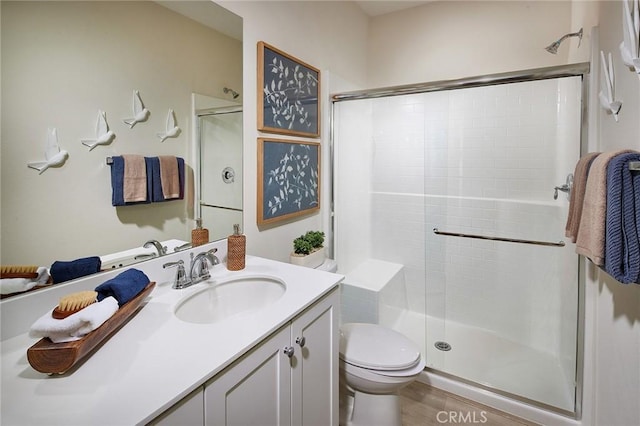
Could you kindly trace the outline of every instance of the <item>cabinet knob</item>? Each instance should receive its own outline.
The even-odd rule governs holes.
[[[303,336],[301,337],[297,337],[295,341],[300,347],[304,347],[306,342],[306,338]]]
[[[289,346],[287,346],[283,348],[283,351],[285,355],[286,355],[290,358],[293,356],[295,351],[293,347]]]

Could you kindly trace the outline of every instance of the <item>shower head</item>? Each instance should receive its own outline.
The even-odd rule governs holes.
[[[545,48],[549,53],[556,54],[558,49],[560,45],[565,39],[570,37],[574,37],[574,36],[579,38],[579,42],[578,46],[580,46],[580,44],[583,34],[583,29],[581,28],[578,32],[566,34],[556,41],[551,44]]]
[[[239,97],[239,93],[235,91],[234,90],[224,86],[223,91],[226,94],[232,93],[231,94],[234,100],[235,99]]]

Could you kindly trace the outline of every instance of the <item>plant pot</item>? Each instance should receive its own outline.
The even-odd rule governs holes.
[[[307,267],[311,268],[315,268],[319,266],[324,262],[325,258],[325,248],[321,247],[308,255],[303,255],[305,256],[290,254],[290,263],[295,265]]]

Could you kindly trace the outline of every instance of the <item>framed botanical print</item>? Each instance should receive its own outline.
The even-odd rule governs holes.
[[[258,42],[258,82],[257,86],[258,112],[258,130],[263,132],[306,137],[320,137],[320,70],[278,49],[263,42]]]
[[[258,152],[257,197],[257,225],[269,224],[319,211],[320,207],[320,143],[312,142],[265,138],[258,138],[257,148]]]

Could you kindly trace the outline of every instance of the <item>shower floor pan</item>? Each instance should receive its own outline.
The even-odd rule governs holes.
[[[529,399],[570,412],[574,411],[575,391],[573,381],[567,378],[558,359],[551,355],[501,337],[490,331],[449,321],[445,325],[443,320],[404,310],[393,324],[386,325],[406,335],[421,346],[422,353],[426,355],[427,367],[491,388]],[[440,340],[450,344],[451,350],[443,352],[433,345]],[[430,336],[435,330],[439,331],[440,336]]]

